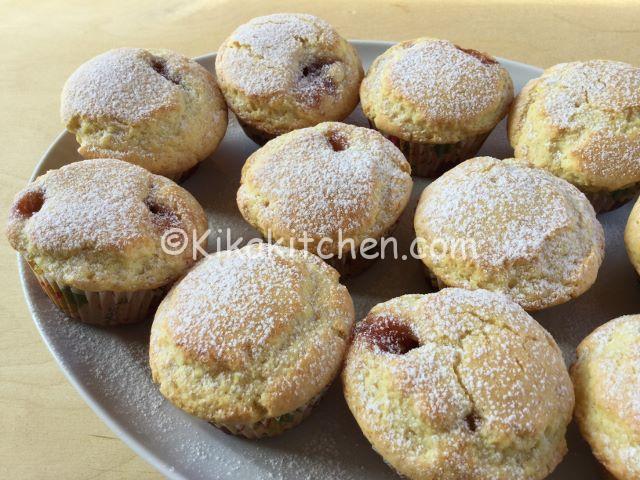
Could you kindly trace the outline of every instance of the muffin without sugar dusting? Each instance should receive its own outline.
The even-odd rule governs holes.
[[[178,407],[231,433],[251,438],[276,435],[298,424],[309,412],[340,369],[353,323],[353,305],[346,287],[339,284],[336,271],[309,252],[261,243],[249,245],[239,250],[222,251],[208,257],[171,290],[157,311],[151,331],[150,360],[152,375],[162,394]]]
[[[418,204],[414,221],[421,258],[437,287],[450,286],[468,288],[482,288],[507,294],[527,310],[535,311],[565,302],[582,294],[594,283],[604,256],[604,232],[585,196],[571,184],[543,170],[528,166],[512,159],[499,160],[488,157],[479,157],[465,162],[446,173],[425,189]]]
[[[324,121],[342,120],[350,114],[358,103],[358,89],[363,76],[363,69],[355,48],[340,36],[330,24],[312,15],[282,13],[255,18],[235,30],[219,48],[216,59],[216,74],[226,101],[249,137],[261,145],[275,136],[297,129],[312,126]]]
[[[44,289],[54,302],[69,315],[89,323],[104,324],[127,323],[143,319],[164,293],[167,287],[185,272],[194,262],[192,244],[194,234],[198,240],[207,229],[207,219],[201,206],[188,192],[170,180],[150,173],[143,168],[113,159],[96,159],[72,163],[42,175],[17,194],[9,215],[7,234],[10,243],[30,265]],[[183,252],[171,254],[163,249],[161,237],[170,229],[182,229],[186,234],[187,243]]]
[[[361,429],[376,451],[399,473],[413,480],[536,480],[544,478],[557,466],[567,451],[565,433],[571,418],[574,400],[572,385],[559,348],[551,336],[520,307],[505,296],[484,290],[468,290],[449,288],[436,293],[424,295],[405,295],[375,306],[363,321],[357,324],[342,375],[346,400]]]
[[[380,134],[370,129],[334,122],[326,122],[316,126],[287,133],[273,140],[249,157],[242,170],[241,186],[237,195],[238,206],[244,218],[267,238],[298,248],[304,248],[319,254],[343,274],[354,274],[369,264],[359,253],[361,244],[367,239],[378,240],[391,231],[408,202],[412,186],[409,165],[400,151]],[[353,239],[353,253],[349,243],[340,244],[341,239]],[[303,243],[305,236],[313,241]]]
[[[575,417],[582,433],[600,462],[619,480],[640,480],[640,315],[630,315],[618,318],[599,327],[581,342],[577,350],[577,359],[571,369],[571,375],[575,386],[576,402]]]
[[[547,69],[541,77],[529,81],[515,100],[509,119],[509,137],[517,159],[529,162],[571,182],[584,192],[593,204],[597,212],[610,210],[630,200],[640,190],[640,69],[626,63],[604,60],[593,60],[585,62],[563,63]]]
[[[136,48],[119,48],[97,56],[79,67],[66,82],[62,94],[61,115],[67,129],[75,135],[80,146],[79,153],[85,158],[116,158],[139,165],[154,173],[178,180],[186,177],[197,165],[214,151],[224,135],[227,127],[227,108],[214,76],[203,67],[185,56],[166,50],[147,50]]]

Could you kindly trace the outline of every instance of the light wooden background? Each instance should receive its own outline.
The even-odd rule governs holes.
[[[58,115],[59,93],[66,78],[80,63],[105,50],[119,46],[165,47],[193,56],[213,51],[236,26],[254,16],[275,12],[309,12],[329,20],[346,38],[396,40],[420,36],[448,38],[464,46],[487,51],[496,55],[544,67],[564,61],[599,57],[617,59],[640,64],[640,3],[603,1],[589,5],[582,1],[480,2],[455,0],[450,2],[397,0],[384,2],[358,0],[290,1],[161,1],[157,0],[69,1],[0,0],[0,129],[3,146],[0,159],[0,210],[5,216],[13,195],[23,187],[44,151],[62,128]],[[158,478],[158,474],[109,431],[84,403],[60,373],[32,323],[19,286],[15,256],[3,235],[0,239],[0,453],[0,478],[56,478],[75,479]]]

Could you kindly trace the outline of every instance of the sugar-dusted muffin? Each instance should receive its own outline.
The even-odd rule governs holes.
[[[566,428],[571,419],[574,401],[572,385],[559,348],[549,333],[520,307],[502,294],[487,291],[450,288],[436,293],[424,295],[405,295],[377,305],[356,327],[353,341],[348,352],[342,376],[347,403],[364,434],[384,460],[401,475],[413,480],[535,480],[545,478],[560,462],[567,450],[565,439]]]
[[[343,274],[353,274],[363,269],[380,251],[375,249],[375,243],[391,231],[409,200],[412,184],[409,165],[399,150],[389,141],[374,130],[335,122],[326,122],[316,126],[287,133],[271,141],[248,158],[242,170],[241,186],[237,195],[238,206],[244,218],[270,241],[279,242],[297,248],[305,248],[321,256]]]
[[[559,64],[546,70],[541,77],[531,80],[516,98],[509,119],[509,137],[517,158],[527,161],[569,181],[583,191],[592,202],[597,212],[610,210],[633,198],[640,188],[640,69],[626,63],[603,60]]]
[[[341,120],[348,116],[358,103],[358,91],[363,75],[362,65],[355,48],[342,38],[330,24],[320,18],[306,14],[282,13],[255,18],[237,28],[223,43],[217,53],[215,68],[221,89],[230,108],[234,112],[247,135],[257,143],[262,144],[278,135],[297,129],[312,126],[324,121]]]
[[[17,194],[9,213],[7,236],[11,244],[30,265],[40,284],[55,304],[70,316],[88,323],[107,325],[136,322],[147,317],[171,284],[196,261],[199,251],[193,248],[207,230],[207,220],[203,209],[188,192],[167,178],[152,174],[140,167],[114,159],[97,159],[75,162],[42,175]],[[206,248],[206,239],[201,241],[200,248]]]
[[[353,303],[346,288],[338,283],[338,272],[310,253],[281,246],[254,243],[239,250],[222,251],[208,257],[184,277],[169,293],[158,309],[152,326],[150,344],[150,362],[153,379],[159,386],[161,393],[176,406],[230,433],[251,438],[277,435],[302,421],[337,374],[341,366],[354,319]]]
[[[637,200],[628,218],[624,234],[624,239],[627,252],[630,260],[636,271],[640,275],[640,203]]]
[[[583,435],[590,445],[595,456],[617,480],[640,480],[640,315],[630,315],[618,318],[599,327],[582,341],[577,350],[577,359],[571,369],[571,376],[575,387],[576,403],[575,418]]]
[[[476,153],[488,135],[506,114],[513,97],[513,83],[508,73],[492,56],[473,50],[459,47],[448,41],[428,38],[420,38],[399,43],[389,49],[374,61],[361,85],[360,94],[363,111],[372,126],[382,132],[400,148],[410,162],[414,175],[434,177]]]
[[[535,311],[565,302],[582,294],[594,283],[604,255],[604,233],[587,198],[571,184],[543,170],[528,166],[512,159],[500,160],[488,157],[480,157],[466,161],[427,186],[419,200],[414,221],[420,255],[436,287],[451,286],[475,289],[482,288],[507,294],[527,310]]]
[[[227,108],[214,76],[202,66],[186,57],[168,50],[148,50],[137,48],[119,48],[103,53],[80,66],[67,81],[62,92],[61,115],[67,129],[75,135],[80,147],[78,151],[85,158],[115,158],[139,165],[154,173],[176,180],[184,178],[204,159],[214,151],[224,135],[227,127]]]

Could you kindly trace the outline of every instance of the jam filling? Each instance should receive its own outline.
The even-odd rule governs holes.
[[[33,190],[27,192],[18,199],[14,206],[14,211],[20,216],[30,218],[34,214],[41,210],[44,203],[44,193],[40,190]]]
[[[339,132],[335,131],[329,131],[326,137],[328,142],[331,146],[333,150],[337,152],[345,150],[348,148],[348,143],[347,139],[345,135]]]
[[[171,75],[167,69],[167,65],[165,60],[158,57],[153,57],[150,64],[154,71],[155,71],[167,80],[175,84],[175,85],[179,85],[179,80],[171,76]]]
[[[170,209],[151,200],[146,199],[145,204],[153,216],[152,222],[162,230],[166,230],[177,226],[180,224],[178,216],[172,211]]]
[[[371,345],[376,347],[384,352],[398,355],[402,355],[420,346],[419,342],[409,327],[395,318],[388,316],[369,316],[356,326],[355,335],[362,338]]]
[[[491,58],[479,51],[472,49],[468,49],[456,46],[457,49],[480,60],[481,63],[488,65],[497,64],[498,62],[492,58]]]

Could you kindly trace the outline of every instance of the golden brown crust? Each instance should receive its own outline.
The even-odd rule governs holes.
[[[491,131],[506,114],[513,97],[513,84],[508,72],[490,56],[473,50],[460,48],[448,41],[432,39],[427,37],[398,43],[375,60],[362,83],[360,93],[364,113],[378,129],[406,141],[429,143],[456,143],[466,138]]]
[[[251,424],[291,412],[310,402],[332,381],[340,368],[353,321],[353,304],[345,287],[339,284],[337,272],[309,252],[264,244],[254,244],[238,250],[219,252],[209,257],[190,272],[167,296],[158,309],[152,328],[150,344],[150,360],[153,377],[163,395],[185,411],[216,424]]]
[[[530,167],[512,159],[499,160],[488,157],[479,157],[465,162],[446,173],[425,189],[418,204],[414,221],[422,261],[443,284],[450,286],[469,288],[483,288],[507,294],[527,310],[538,310],[567,301],[582,294],[594,283],[604,255],[604,232],[585,196],[573,186],[543,170]]]
[[[592,192],[602,191],[613,192],[632,187],[640,181],[640,69],[626,63],[603,60],[559,64],[546,70],[541,77],[529,81],[514,102],[509,119],[509,137],[517,158],[523,158],[569,181],[585,191]]]
[[[599,327],[581,342],[577,350],[577,359],[571,369],[571,375],[574,383],[576,396],[576,406],[575,417],[582,433],[600,462],[619,480],[640,480],[640,382],[640,315],[630,315],[615,319]]]
[[[194,263],[192,247],[193,234],[198,240],[207,229],[207,219],[201,206],[187,191],[166,178],[152,174],[140,167],[113,159],[97,159],[72,163],[42,175],[16,195],[7,223],[7,236],[11,245],[29,261],[35,264],[49,277],[75,288],[91,291],[111,290],[122,291],[157,288],[173,281]],[[188,245],[181,254],[174,255],[163,251],[162,237],[169,229],[181,229],[187,234]]]
[[[301,239],[304,235],[313,240],[306,247],[315,253],[322,238],[328,239],[319,245],[322,251],[329,254],[338,252],[340,239],[354,239],[356,248],[367,238],[377,239],[394,225],[408,202],[412,185],[409,165],[399,150],[381,135],[373,130],[335,122],[326,122],[313,127],[297,130],[281,136],[269,143],[249,157],[243,168],[240,188],[237,195],[238,206],[244,218],[265,236],[288,245],[292,240],[297,248],[305,248]]]
[[[224,135],[227,125],[227,107],[213,75],[197,63],[179,54],[166,50],[147,50],[135,48],[121,48],[108,51],[90,60],[78,68],[67,81],[62,92],[61,115],[67,129],[75,135],[80,145],[79,152],[84,158],[115,158],[139,165],[153,172],[175,179],[212,153]]]
[[[267,134],[277,135],[301,128],[312,126],[323,121],[343,120],[358,104],[358,89],[363,76],[363,69],[355,48],[345,40],[326,22],[312,15],[285,13],[258,17],[239,27],[221,44],[216,59],[216,72],[221,88],[230,107],[241,121]]]
[[[342,375],[347,403],[367,438],[388,463],[400,473],[414,480],[480,479],[542,479],[552,471],[566,452],[565,433],[573,408],[573,390],[560,350],[551,336],[516,304],[503,295],[481,290],[474,291],[449,288],[437,293],[425,295],[406,295],[375,306],[364,320],[357,325]]]

